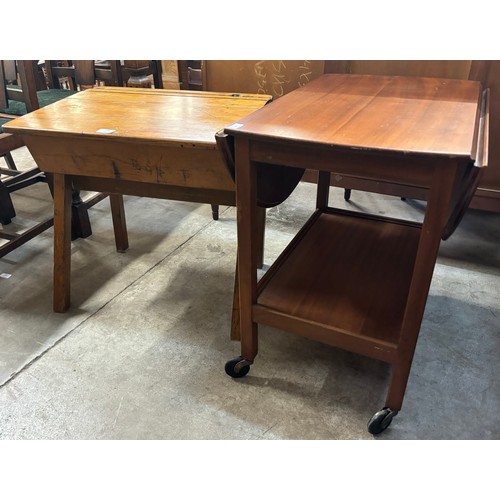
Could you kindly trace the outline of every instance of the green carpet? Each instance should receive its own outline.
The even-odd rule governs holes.
[[[48,89],[48,90],[37,91],[37,95],[40,107],[42,107],[51,104],[71,95],[76,93],[78,91],[63,89]],[[27,113],[26,107],[23,102],[9,100],[9,108],[0,108],[0,113],[13,114],[11,115],[21,116]],[[20,88],[15,86],[8,86],[8,88]]]
[[[2,126],[11,120],[7,118],[0,118],[0,133],[4,132],[3,131],[3,130]]]

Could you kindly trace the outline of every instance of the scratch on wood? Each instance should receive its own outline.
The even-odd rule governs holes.
[[[144,171],[148,173],[148,174],[152,174],[153,170],[153,168],[149,165],[141,165],[137,159],[132,158],[131,160],[132,168],[133,170],[138,171]]]
[[[189,179],[190,175],[189,171],[185,169],[180,170],[180,171],[182,174],[185,183]]]
[[[116,178],[120,178],[121,176],[120,172],[114,161],[112,161],[112,168],[114,175]]]

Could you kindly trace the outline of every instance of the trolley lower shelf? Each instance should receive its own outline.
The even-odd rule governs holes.
[[[252,316],[255,322],[275,327],[335,346],[388,362],[395,360],[420,234],[421,224],[334,209],[315,212],[309,220],[259,282],[257,303],[253,305]]]
[[[386,429],[399,410],[404,392],[405,380],[401,375],[401,366],[410,367],[412,354],[408,352],[409,336],[415,333],[403,326],[407,319],[405,315],[409,305],[409,293],[415,274],[417,252],[421,239],[423,226],[419,223],[330,208],[324,208],[315,212],[258,283],[256,298],[251,308],[252,324],[265,324],[327,344],[391,363],[396,372],[391,375],[393,386],[392,403],[374,414],[368,424],[369,433],[377,434]],[[254,357],[242,355],[226,362],[225,372],[233,378],[245,377],[248,373]],[[255,343],[253,354],[258,351]]]

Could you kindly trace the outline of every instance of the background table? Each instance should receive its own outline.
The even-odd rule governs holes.
[[[267,95],[257,95],[146,89],[102,87],[84,91],[51,105],[9,122],[7,131],[21,135],[41,170],[52,174],[54,179],[54,311],[65,312],[70,305],[70,217],[71,187],[84,190],[135,195],[223,205],[235,205],[235,188],[233,178],[216,144],[215,133],[227,125],[264,106],[271,97]],[[117,246],[126,247],[125,235],[121,235],[122,241]],[[114,216],[122,217],[119,207],[115,207]]]
[[[246,375],[258,352],[258,322],[390,363],[392,371],[385,407],[370,419],[368,430],[375,434],[385,429],[401,408],[441,238],[451,234],[473,193],[479,169],[487,163],[487,133],[488,95],[478,82],[444,79],[331,74],[322,76],[224,130],[235,139],[238,225],[238,251],[241,325],[241,356],[226,363],[226,372],[234,378]],[[262,164],[312,168],[319,171],[317,210],[258,283],[256,273],[254,239],[257,167]],[[328,200],[330,172],[430,189],[423,223],[419,223],[330,208]]]

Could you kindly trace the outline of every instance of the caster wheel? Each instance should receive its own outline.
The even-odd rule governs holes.
[[[393,418],[399,412],[394,411],[389,408],[383,408],[383,409],[374,414],[374,415],[370,420],[368,424],[368,430],[371,434],[375,435],[380,433],[384,431],[391,423]]]
[[[344,199],[345,201],[349,201],[350,199],[351,193],[351,189],[345,189],[344,192]]]
[[[227,374],[233,378],[239,378],[243,377],[249,373],[250,367],[250,362],[241,357],[236,358],[229,361],[225,365],[225,370],[226,374]]]

